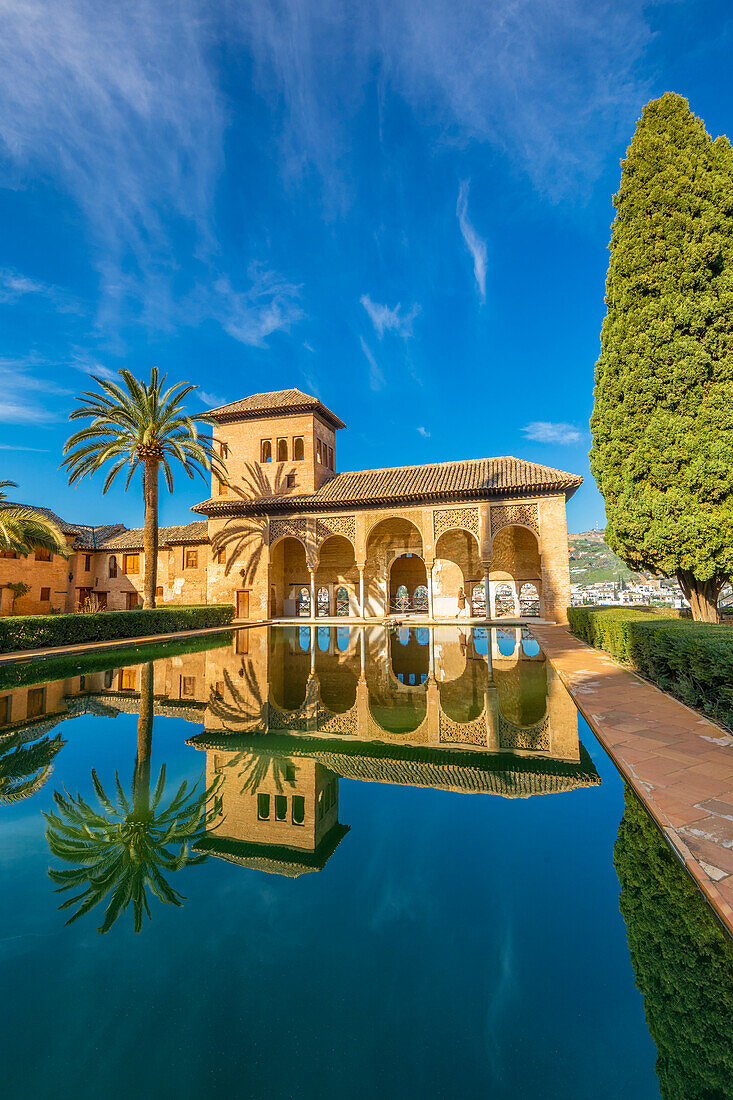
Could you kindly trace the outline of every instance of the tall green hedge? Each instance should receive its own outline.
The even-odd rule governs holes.
[[[733,628],[622,608],[601,608],[577,607],[568,609],[569,624],[574,634],[591,645],[606,651],[619,660],[629,663],[637,671],[686,703],[733,727]]]
[[[174,606],[145,610],[99,612],[86,614],[31,616],[13,616],[0,618],[0,652],[10,652],[155,635],[205,628],[227,626],[233,618],[234,608],[228,604]]]
[[[614,863],[621,887],[619,905],[626,924],[629,949],[638,988],[644,996],[646,1020],[657,1050],[656,1068],[663,1100],[723,1100],[733,1094],[733,946],[718,926],[705,902],[630,789],[626,788],[625,810],[614,849]]]

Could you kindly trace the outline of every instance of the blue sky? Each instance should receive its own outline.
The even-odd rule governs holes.
[[[232,2],[133,0],[118,5],[34,0],[0,0],[0,474],[21,484],[16,496],[83,522],[141,522],[140,492],[102,494],[99,476],[72,490],[58,467],[70,409],[92,370],[106,374],[125,366],[144,376],[153,365],[202,387],[192,410],[264,390],[295,386],[316,394],[349,424],[338,437],[338,465],[343,469],[509,454],[584,474],[588,480],[568,507],[571,531],[603,523],[603,504],[589,476],[587,458],[594,364],[597,359],[612,205],[623,155],[644,102],[668,89],[686,95],[713,134],[733,131],[733,13],[722,3],[579,0],[239,0]],[[206,490],[180,475],[174,497],[161,494],[162,521],[179,523]]]

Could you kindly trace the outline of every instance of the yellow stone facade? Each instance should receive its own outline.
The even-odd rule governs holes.
[[[336,434],[345,424],[318,400],[295,389],[257,395],[211,411],[215,442],[228,468],[226,483],[212,477],[211,496],[193,510],[203,517],[180,527],[161,528],[157,599],[166,603],[233,603],[241,620],[335,617],[378,619],[394,614],[423,613],[436,620],[467,616],[489,618],[537,616],[563,623],[570,602],[566,502],[583,480],[574,475],[508,457],[344,473],[337,471]],[[121,525],[99,528],[65,523],[54,515],[75,553],[68,562],[57,556],[49,562],[0,556],[0,614],[12,614],[13,598],[7,583],[28,582],[31,592],[15,601],[14,614],[74,611],[84,604],[121,610],[141,602],[144,561],[141,530],[128,531]],[[460,589],[466,595],[466,608],[458,609]]]

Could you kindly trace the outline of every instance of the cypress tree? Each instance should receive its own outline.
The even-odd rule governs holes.
[[[713,141],[684,98],[668,92],[645,106],[624,160],[612,231],[600,355],[596,367],[592,429],[591,469],[606,503],[606,543],[632,568],[677,577],[696,619],[716,621],[719,590],[733,575],[733,149],[725,136]]]

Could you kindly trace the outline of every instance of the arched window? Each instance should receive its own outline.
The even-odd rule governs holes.
[[[287,461],[288,457],[288,445],[286,439],[279,439],[277,443],[277,462]]]
[[[349,594],[347,588],[342,585],[337,588],[336,595],[336,616],[348,616],[349,612]]]
[[[516,631],[512,628],[497,629],[497,644],[500,654],[508,657],[513,655],[516,645]]]
[[[398,587],[396,595],[396,606],[398,610],[407,610],[409,607],[409,593],[407,587],[403,584]]]
[[[512,589],[510,585],[505,583],[496,585],[495,594],[495,613],[497,617],[508,616],[514,615],[514,601]]]
[[[427,587],[423,585],[420,585],[415,589],[414,600],[415,611],[428,611],[428,592]]]
[[[474,585],[472,592],[472,608],[475,616],[485,616],[487,611],[486,607],[485,588],[484,582],[482,581]]]
[[[520,614],[524,617],[539,617],[540,613],[540,607],[539,594],[536,585],[532,583],[527,582],[521,585],[519,596]]]
[[[261,463],[268,463],[272,461],[272,444],[270,440],[263,440],[261,444]]]
[[[317,594],[317,616],[328,616],[330,612],[330,600],[328,588],[324,587],[320,587]]]
[[[304,586],[299,590],[298,597],[298,616],[310,616],[310,592],[309,588]]]
[[[302,437],[297,437],[294,439],[293,452],[293,457],[295,461],[300,461],[304,460],[304,441]]]
[[[118,565],[117,560],[115,555],[111,555],[109,559],[109,577],[114,579],[117,575],[118,569]]]

